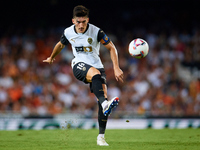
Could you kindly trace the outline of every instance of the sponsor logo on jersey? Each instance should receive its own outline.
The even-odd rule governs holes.
[[[92,47],[90,46],[86,47],[80,46],[82,47],[75,47],[76,51],[79,52],[86,52],[84,53],[88,52],[92,52]]]
[[[87,40],[90,45],[93,41],[92,38],[88,38],[88,40]]]

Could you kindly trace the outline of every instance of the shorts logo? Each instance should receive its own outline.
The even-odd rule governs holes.
[[[82,70],[85,71],[86,69],[86,67],[83,67]]]
[[[88,40],[87,40],[90,45],[93,41],[92,38],[88,38]]]

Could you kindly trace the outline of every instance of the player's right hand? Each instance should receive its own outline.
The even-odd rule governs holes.
[[[45,62],[46,62],[50,64],[54,62],[53,61],[55,60],[55,58],[51,59],[53,58],[49,57],[45,60],[42,61]]]

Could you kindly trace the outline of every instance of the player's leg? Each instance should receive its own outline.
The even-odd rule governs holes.
[[[96,96],[102,106],[103,110],[103,112],[105,116],[110,115],[112,109],[118,105],[119,99],[120,98],[116,97],[109,101],[106,100],[105,97],[107,98],[107,88],[108,87],[104,86],[104,90],[102,84],[106,84],[106,77],[104,69],[100,69],[99,70],[93,67],[91,67],[88,71],[86,77],[87,82],[91,82],[91,87],[92,91]],[[101,70],[101,72],[99,71]]]
[[[106,90],[108,89],[104,90],[105,86],[103,89],[102,83],[102,79],[101,72],[97,69],[93,67],[91,67],[88,71],[86,75],[86,81],[90,83],[91,83],[91,87],[90,87],[92,92],[94,93],[97,98],[99,102],[102,106],[103,110],[107,105],[107,92]],[[105,90],[106,92],[106,93],[104,92]]]
[[[97,145],[104,146],[108,146],[108,145],[105,140],[104,136],[107,122],[108,116],[109,115],[105,116],[103,112],[104,107],[108,105],[107,96],[107,88],[105,79],[105,75],[103,78],[101,72],[97,69],[93,67],[91,67],[88,71],[86,77],[86,81],[90,83],[90,87],[91,91],[92,92],[96,95],[98,102],[98,108],[99,106],[98,115],[99,131],[99,135],[97,137]]]
[[[97,137],[97,145],[104,146],[108,146],[108,143],[106,143],[104,135],[105,135],[106,125],[107,125],[108,115],[106,116],[104,115],[102,106],[101,105],[99,101],[98,102],[98,108],[99,106],[98,115],[99,131],[99,135]],[[102,85],[104,92],[104,96],[107,100],[107,88],[106,84],[102,84]]]
[[[99,128],[99,135],[97,140],[97,144],[103,146],[108,146],[108,145],[105,141],[104,134],[105,132],[108,115],[110,114],[113,107],[114,107],[117,101],[117,105],[118,103],[118,98],[115,98],[109,101],[107,101],[107,94],[106,77],[104,69],[99,69],[99,70],[89,65],[82,62],[80,62],[75,65],[74,64],[73,70],[74,76],[79,80],[84,82],[85,83],[90,83],[91,92],[93,92],[96,96],[98,100],[99,110],[98,116]]]
[[[108,144],[105,140],[105,136],[104,138],[107,123],[108,117],[108,115],[104,115],[104,112],[102,107],[100,103],[101,102],[98,102],[99,112],[98,110],[98,115],[99,131],[99,135],[97,137],[97,145],[104,146],[108,146]],[[101,80],[104,93],[104,96],[107,100],[107,92],[106,77],[105,71],[104,69],[100,69],[101,75],[101,79],[103,80]],[[111,101],[108,101],[107,104],[108,107]]]
[[[102,108],[106,108],[104,107],[107,106],[107,101],[104,95],[104,91],[102,85],[102,81],[101,72],[97,69],[83,62],[79,62],[73,66],[73,73],[75,77],[79,80],[84,82],[85,83],[90,83],[91,92],[93,92],[99,101],[102,106]]]

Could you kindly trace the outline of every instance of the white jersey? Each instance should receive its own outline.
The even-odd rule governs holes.
[[[97,27],[91,24],[88,24],[88,28],[87,28],[85,33],[76,33],[75,29],[75,25],[73,25],[69,27],[64,30],[64,34],[67,39],[71,45],[72,46],[73,54],[75,57],[72,61],[71,63],[72,69],[74,65],[79,62],[83,62],[88,64],[96,68],[103,68],[103,65],[99,56],[100,44],[97,39],[98,33],[100,29],[100,28]]]

